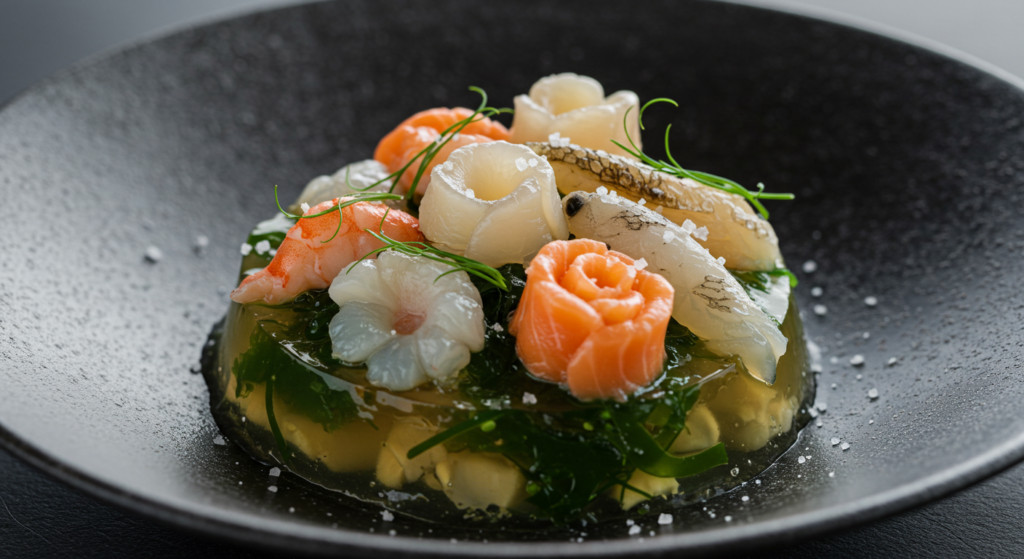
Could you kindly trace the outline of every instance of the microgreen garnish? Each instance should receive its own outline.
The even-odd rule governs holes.
[[[792,200],[795,196],[791,193],[764,193],[764,183],[758,183],[756,192],[747,189],[738,183],[729,179],[709,173],[684,169],[674,158],[671,153],[669,144],[670,124],[666,127],[664,138],[664,144],[666,155],[669,161],[655,160],[647,155],[638,147],[630,136],[627,121],[631,106],[625,113],[623,122],[627,139],[632,147],[631,149],[613,139],[613,143],[633,156],[659,171],[681,178],[688,178],[704,185],[742,196],[757,209],[764,219],[768,219],[769,214],[765,207],[761,204],[760,200]],[[641,107],[638,119],[641,130],[645,130],[642,120],[643,113],[650,105],[661,102],[666,102],[678,107],[678,103],[671,99],[665,98],[657,98],[649,101]]]
[[[452,269],[439,275],[434,282],[446,275],[462,271],[480,278],[503,290],[508,292],[508,286],[503,276],[498,270],[472,259],[444,251],[423,242],[415,241],[399,241],[391,238],[383,233],[383,224],[390,210],[387,210],[382,218],[378,231],[363,229],[386,245],[369,252],[349,266],[347,273],[363,260],[386,250],[393,250],[409,256],[418,256],[451,266]]]
[[[402,196],[390,193],[370,192],[361,192],[354,194],[347,200],[341,201],[330,208],[326,210],[313,214],[304,215],[292,214],[283,209],[279,202],[277,184],[274,188],[275,197],[275,201],[282,214],[292,219],[305,219],[323,216],[331,213],[337,211],[339,215],[338,225],[333,235],[328,239],[320,242],[327,243],[334,239],[340,231],[343,220],[343,216],[342,209],[360,202],[373,202],[393,200],[401,200]]]

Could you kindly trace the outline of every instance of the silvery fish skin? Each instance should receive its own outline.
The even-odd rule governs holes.
[[[725,257],[732,269],[770,271],[784,266],[775,232],[769,222],[758,215],[742,197],[686,179],[681,179],[658,171],[636,160],[574,145],[556,146],[547,142],[529,142],[525,144],[539,155],[545,156],[553,168],[559,191],[565,194],[576,191],[594,192],[602,186],[634,202],[644,199],[647,205],[653,209],[660,205],[663,217],[678,225],[689,219],[699,227],[707,227],[709,232],[707,240],[700,243],[716,257]]]
[[[563,198],[563,209],[567,218],[570,232],[579,238],[588,238],[606,243],[614,250],[647,262],[647,270],[661,275],[671,283],[675,290],[673,318],[704,340],[710,350],[721,355],[735,355],[741,358],[748,371],[755,377],[769,384],[775,383],[777,360],[785,353],[788,341],[775,322],[751,300],[742,287],[723,265],[683,229],[654,212],[622,197],[577,191]]]

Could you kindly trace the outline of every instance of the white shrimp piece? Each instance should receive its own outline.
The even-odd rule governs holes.
[[[386,179],[389,174],[386,166],[372,159],[349,164],[337,171],[334,175],[317,177],[308,183],[296,201],[294,206],[300,206],[304,203],[310,206],[314,206],[325,201],[340,197],[346,197],[361,192],[387,192],[391,186],[391,181],[387,181],[372,187],[369,186]]]
[[[786,352],[787,342],[776,323],[751,300],[742,287],[715,257],[697,243],[685,230],[652,211],[620,197],[575,191],[562,200],[570,229],[575,236],[605,242],[614,250],[636,259],[644,258],[648,264],[646,270],[663,275],[675,289],[673,318],[704,340],[711,351],[721,355],[735,355],[741,358],[748,371],[755,377],[769,384],[775,383],[777,360]]]
[[[625,151],[612,143],[611,138],[629,147],[623,124],[626,111],[631,107],[628,123],[630,137],[640,147],[639,108],[639,97],[631,91],[619,91],[605,98],[603,86],[592,78],[571,73],[563,73],[542,78],[531,87],[528,95],[520,95],[514,98],[515,113],[510,135],[510,142],[518,143],[547,141],[554,133],[563,141],[568,139],[575,145],[626,155]]]
[[[471,352],[480,351],[484,345],[484,325],[481,299],[478,291],[464,271],[438,277],[452,269],[448,266],[425,258],[385,251],[375,260],[362,260],[347,273],[344,269],[331,284],[329,295],[341,308],[328,327],[334,356],[348,362],[367,362],[368,380],[374,385],[397,391],[409,390],[431,380],[443,382],[450,379],[469,363]]]
[[[699,242],[716,257],[724,257],[732,269],[768,271],[784,267],[775,232],[769,222],[758,215],[742,197],[686,179],[681,179],[658,171],[633,159],[606,154],[577,146],[565,146],[545,142],[527,144],[534,152],[545,157],[554,169],[557,186],[563,195],[579,190],[593,192],[602,188],[633,201],[645,200],[647,208],[656,209],[669,220],[680,225],[691,219],[697,228],[706,227],[709,234]]]
[[[551,166],[527,147],[499,141],[467,145],[452,152],[447,161],[433,169],[430,184],[419,208],[420,230],[433,245],[495,267],[510,263],[523,263],[551,241],[568,239],[569,232],[562,210]]]

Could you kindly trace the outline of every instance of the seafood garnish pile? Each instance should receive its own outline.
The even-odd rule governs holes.
[[[563,523],[580,517],[600,521],[626,509],[682,506],[736,486],[760,473],[791,444],[806,418],[800,407],[813,396],[801,326],[791,294],[795,281],[785,266],[762,199],[788,199],[792,196],[748,190],[731,180],[648,157],[641,148],[642,114],[650,106],[629,90],[608,95],[595,79],[566,73],[543,78],[514,100],[515,110],[488,107],[486,93],[478,108],[434,108],[408,117],[378,143],[371,160],[352,162],[332,175],[314,178],[287,211],[256,226],[243,246],[242,271],[229,313],[213,334],[203,361],[215,417],[223,432],[257,458],[321,485],[405,514],[433,521],[466,516]],[[510,129],[495,119],[513,112]]]

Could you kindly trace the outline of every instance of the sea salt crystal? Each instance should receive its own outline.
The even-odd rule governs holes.
[[[877,389],[873,388],[868,391],[868,397],[873,400],[878,398],[879,397],[879,393]]]
[[[725,266],[726,262],[726,259],[723,257],[718,257],[716,260],[720,266]]]
[[[664,513],[659,515],[658,522],[659,525],[668,525],[672,524],[673,520],[673,515]]]
[[[819,287],[816,286],[811,289],[811,295],[814,297],[820,297],[823,293],[823,288]]]
[[[831,478],[834,478],[835,476],[835,472],[833,471],[834,472],[829,472],[828,476]]]
[[[605,186],[600,186],[596,188],[596,193],[600,195],[606,195],[608,194],[608,190]]]
[[[470,199],[475,199],[475,191],[472,189],[466,189],[465,192],[465,196]]]
[[[673,232],[670,230],[666,230],[663,235],[663,239],[665,243],[669,243],[675,240],[675,236]]]
[[[890,366],[892,366],[896,364],[898,360],[897,359],[896,357],[892,357],[887,361],[887,365]]]
[[[862,335],[862,338],[865,339],[869,339],[870,337],[870,333],[865,331]]]
[[[643,206],[646,204],[646,200],[644,198],[640,198],[637,203],[638,205]]]
[[[214,445],[224,446],[226,445],[226,441],[223,437],[218,435],[213,440]]]
[[[634,536],[639,534],[641,532],[641,528],[637,525],[633,525],[629,530],[628,533],[630,536]]]
[[[549,135],[548,139],[549,143],[550,143],[557,146],[560,142],[560,133],[558,132],[554,132]]]
[[[827,314],[828,310],[826,306],[822,304],[814,305],[813,310],[814,313],[819,316],[823,316]]]
[[[275,493],[278,491],[278,487],[273,485],[268,487],[268,491]]]
[[[302,203],[300,207],[303,213],[304,214],[308,212],[311,206],[307,203]]]
[[[522,402],[525,404],[537,404],[537,397],[533,394],[525,391],[522,397]]]
[[[538,161],[536,158],[531,158],[528,162],[530,168],[535,167],[538,165]]]
[[[731,476],[735,477],[739,475],[739,468],[737,467],[732,468],[730,471]]]
[[[277,253],[277,249],[270,249],[269,253],[268,254],[272,257],[276,255]]]
[[[816,271],[818,267],[816,262],[812,260],[807,260],[809,261],[804,262],[802,266],[802,270],[806,273],[812,273]]]
[[[152,263],[159,262],[163,257],[162,251],[158,247],[154,246],[149,246],[146,250],[144,255],[146,260]]]
[[[247,243],[243,243],[240,248],[240,251],[243,256],[247,256],[248,255],[252,252],[253,248],[253,246]]]
[[[515,164],[516,166],[519,171],[523,171],[528,168],[528,164],[524,158],[520,157],[515,160]]]
[[[748,502],[750,498],[748,498],[750,497],[745,495],[741,497],[741,501],[746,502]]]
[[[635,525],[635,521],[631,519],[627,519],[626,521],[626,525],[629,526],[633,526]]]
[[[840,448],[844,451],[848,450],[850,448],[850,444],[845,442],[843,442],[840,446]]]
[[[390,522],[394,520],[394,515],[389,511],[385,510],[380,512],[382,519],[386,522]]]
[[[269,252],[270,248],[270,244],[268,240],[262,240],[257,242],[254,248],[255,248],[256,253],[261,255]]]
[[[294,507],[290,507],[289,509],[289,513],[293,513],[295,512],[295,508]]]
[[[850,360],[850,364],[854,366],[859,366],[863,365],[865,360],[862,354],[855,354]]]
[[[876,297],[872,296],[869,296],[864,299],[864,304],[869,307],[873,307],[877,305],[878,301]]]
[[[614,197],[618,196],[617,195],[617,191],[613,190],[610,190],[609,192],[609,196]]]
[[[269,472],[269,476],[272,477],[279,477],[281,473],[281,472],[280,468],[276,467],[273,467]]]
[[[702,226],[692,231],[692,236],[697,239],[703,241],[707,241],[708,235],[708,230],[706,226]]]
[[[496,332],[503,332],[504,328],[499,324],[498,323],[494,323],[491,327],[492,330]]]
[[[761,485],[761,481],[762,480],[758,479],[754,481],[756,485]]]
[[[655,210],[655,212],[659,214],[663,214],[663,207],[660,205],[658,205]]]
[[[832,437],[830,441],[832,446],[836,446],[840,443],[840,439],[835,437]]]
[[[819,419],[816,423],[816,427],[819,428],[823,427],[823,422],[820,420]]]
[[[803,456],[799,456],[798,459],[798,463],[801,464],[805,463],[806,462],[806,458]]]
[[[864,375],[859,374],[855,376],[856,380],[862,380],[863,376]]]
[[[200,250],[206,248],[209,244],[209,238],[204,235],[198,235],[195,243],[195,247]]]
[[[647,261],[644,258],[640,258],[634,262],[634,268],[637,270],[641,270],[645,269],[648,265]]]
[[[688,234],[692,234],[696,228],[696,224],[689,219],[686,219],[680,227]]]

